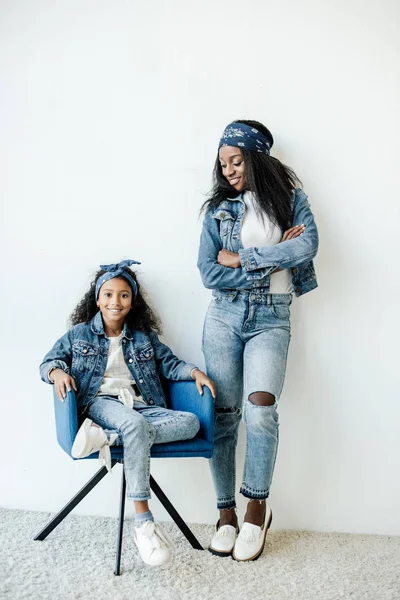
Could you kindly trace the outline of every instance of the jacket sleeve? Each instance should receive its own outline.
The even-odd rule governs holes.
[[[319,240],[317,228],[310,207],[307,197],[302,190],[296,190],[293,225],[305,224],[306,228],[304,233],[295,239],[282,242],[276,245],[257,248],[253,247],[242,249],[239,252],[243,272],[249,280],[260,278],[259,269],[263,275],[269,274],[278,268],[293,268],[301,264],[311,261],[317,253]]]
[[[72,350],[71,331],[68,331],[65,335],[60,338],[54,345],[52,349],[46,354],[40,366],[40,375],[42,380],[47,383],[51,384],[53,383],[48,376],[50,371],[55,368],[59,368],[69,374],[72,360]]]
[[[218,252],[223,248],[219,231],[218,220],[213,218],[211,209],[205,215],[201,234],[198,260],[197,264],[204,286],[209,289],[234,289],[249,288],[249,282],[245,272],[242,268],[232,268],[219,265],[217,261]]]
[[[155,332],[150,333],[150,339],[154,350],[157,370],[164,378],[174,381],[188,380],[192,380],[191,374],[193,369],[197,369],[196,365],[188,363],[176,357],[169,347],[161,342]]]

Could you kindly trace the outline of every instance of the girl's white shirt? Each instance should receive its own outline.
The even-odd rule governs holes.
[[[103,378],[102,382],[97,395],[105,395],[118,396],[126,406],[132,408],[134,402],[144,402],[142,396],[137,396],[132,386],[135,382],[125,362],[122,349],[122,340],[123,332],[117,337],[109,337],[110,344],[109,349],[106,369]]]
[[[243,199],[246,208],[241,230],[241,241],[244,248],[251,247],[262,247],[275,245],[281,242],[283,233],[279,226],[272,223],[266,214],[263,219],[257,214],[254,193],[247,191],[243,194]],[[285,269],[270,275],[270,294],[285,294],[293,292],[292,277],[291,269]]]

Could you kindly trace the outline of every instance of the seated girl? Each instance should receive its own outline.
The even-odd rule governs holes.
[[[159,321],[142,296],[136,275],[129,267],[138,261],[125,260],[118,264],[102,265],[88,291],[70,316],[72,328],[58,340],[45,357],[40,367],[41,380],[55,385],[57,395],[62,403],[72,387],[76,392],[79,417],[83,422],[73,443],[72,454],[75,458],[82,458],[99,451],[110,470],[110,445],[124,445],[124,463],[127,485],[127,497],[133,501],[136,515],[134,534],[142,561],[150,565],[162,565],[170,559],[170,550],[161,527],[155,523],[148,504],[150,497],[150,451],[152,444],[192,439],[200,429],[197,416],[189,412],[171,411],[167,407],[159,375],[174,381],[195,379],[200,395],[205,384],[215,398],[215,387],[212,381],[194,365],[179,360],[167,346],[160,342],[157,334],[160,330]]]

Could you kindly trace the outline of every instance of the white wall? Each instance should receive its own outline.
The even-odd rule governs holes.
[[[399,442],[398,313],[399,203],[397,165],[399,133],[399,71],[398,2],[387,0],[230,1],[114,2],[3,0],[0,6],[1,164],[0,192],[2,201],[1,308],[2,422],[0,476],[2,506],[56,511],[97,468],[94,462],[75,464],[56,446],[51,391],[38,378],[38,364],[57,337],[65,331],[67,318],[99,264],[130,257],[143,261],[139,272],[164,321],[165,339],[180,357],[204,365],[200,347],[202,322],[211,294],[203,288],[195,265],[200,225],[197,212],[211,184],[211,173],[220,132],[229,121],[239,117],[262,120],[276,136],[275,155],[296,169],[303,181],[320,228],[321,246],[316,263],[321,287],[293,304],[292,337],[286,384],[281,403],[281,443],[271,499],[275,527],[400,534]],[[206,460],[153,461],[153,473],[189,521],[213,523],[215,517],[214,498]],[[108,477],[80,507],[80,513],[116,515],[119,476]],[[164,519],[165,513],[154,500],[155,515]],[[243,461],[243,431],[238,461]]]

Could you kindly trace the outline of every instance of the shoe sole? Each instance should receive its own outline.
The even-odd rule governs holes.
[[[210,553],[216,556],[221,557],[230,557],[232,556],[233,548],[232,549],[230,552],[224,552],[218,551],[214,549],[211,547],[209,547],[208,550]]]
[[[260,549],[256,554],[251,557],[246,559],[242,559],[236,558],[235,553],[234,555],[234,550],[233,548],[232,557],[233,559],[238,562],[243,562],[254,561],[258,559],[261,555],[263,551],[265,546],[266,536],[272,522],[272,510],[270,516],[270,517],[265,527],[264,536],[263,542]]]
[[[76,437],[71,450],[71,455],[75,458],[82,458],[88,455],[88,453],[91,447],[88,434],[92,425],[92,420],[86,418],[79,430]]]

